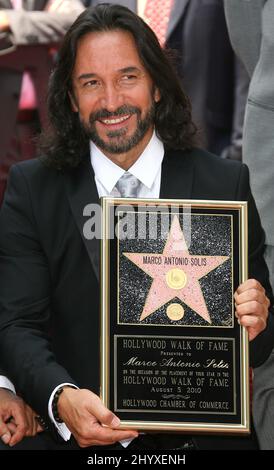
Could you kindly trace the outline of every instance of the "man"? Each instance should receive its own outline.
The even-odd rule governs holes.
[[[68,28],[78,15],[83,11],[84,7],[80,0],[0,0],[0,99],[1,103],[0,116],[1,128],[0,151],[0,205],[1,205],[9,169],[12,164],[22,160],[29,159],[36,155],[36,147],[32,140],[34,136],[45,123],[45,104],[46,95],[45,91],[52,64],[52,55],[49,49],[58,44]]]
[[[0,275],[2,280],[0,290],[0,352],[5,370],[26,401],[44,420],[48,428],[54,426],[66,441],[63,448],[120,445],[118,441],[138,436],[135,431],[119,431],[119,419],[104,407],[97,395],[99,390],[99,297],[98,293],[99,243],[96,239],[88,240],[83,236],[83,209],[90,202],[97,203],[101,195],[112,194],[126,169],[141,180],[139,196],[171,198],[249,200],[250,242],[250,279],[239,287],[235,295],[236,311],[240,323],[248,328],[252,365],[257,366],[264,362],[270,352],[274,334],[272,314],[268,315],[270,289],[263,257],[263,234],[248,183],[247,168],[237,163],[223,160],[193,148],[193,130],[189,103],[169,62],[150,28],[130,10],[116,5],[101,5],[86,10],[76,21],[67,34],[49,88],[49,111],[52,128],[43,141],[44,159],[20,164],[12,169],[8,189],[0,215]],[[255,444],[251,438],[200,437],[190,440],[198,448],[254,448]],[[135,438],[130,446],[149,448],[180,448],[189,443],[181,435]],[[47,432],[38,436],[47,448],[58,448]]]
[[[266,235],[266,245],[265,256],[269,271],[272,290],[274,287],[274,213],[273,209],[274,199],[273,183],[274,171],[274,87],[273,83],[274,65],[273,59],[274,47],[273,23],[274,17],[274,0],[261,0],[245,1],[227,0],[225,3],[227,19],[231,38],[235,50],[243,61],[251,78],[245,119],[243,145],[243,161],[250,167],[251,186],[255,196]],[[254,371],[254,398],[253,403],[254,417],[261,449],[274,449],[274,418],[273,414],[274,400],[274,350],[268,361],[260,368]]]
[[[222,157],[241,160],[243,120],[249,82],[248,74],[232,49],[225,20],[223,0],[216,0],[110,0],[110,3],[118,3],[131,9],[144,19],[160,37],[164,34],[164,41],[161,43],[174,52],[174,64],[179,75],[184,89],[191,101],[194,122],[198,128],[199,143],[204,148]],[[166,5],[171,3],[165,34],[161,22],[163,16],[167,16]],[[104,1],[102,0],[89,0],[85,4],[95,6]]]

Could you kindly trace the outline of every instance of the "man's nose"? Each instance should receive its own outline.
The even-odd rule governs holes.
[[[101,100],[101,104],[102,108],[106,109],[111,112],[116,110],[122,103],[123,105],[123,99],[121,95],[115,86],[111,85],[109,85],[104,87],[103,94]]]

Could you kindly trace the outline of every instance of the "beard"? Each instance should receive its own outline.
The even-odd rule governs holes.
[[[117,154],[128,152],[141,142],[148,131],[154,124],[155,112],[155,104],[153,102],[150,108],[142,120],[141,115],[141,111],[139,108],[127,105],[121,106],[114,112],[110,112],[105,109],[90,114],[89,119],[89,123],[80,123],[86,136],[89,139],[98,147],[103,151],[110,153]],[[117,130],[107,132],[108,141],[103,140],[99,135],[96,129],[96,121],[100,119],[113,118],[128,114],[131,115],[136,114],[137,120],[137,124],[135,132],[129,137],[126,136],[127,131],[127,127]]]

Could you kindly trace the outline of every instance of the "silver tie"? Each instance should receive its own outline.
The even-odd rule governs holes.
[[[141,183],[138,178],[137,178],[133,175],[127,172],[125,172],[116,184],[116,187],[122,197],[134,198],[137,197],[138,191]]]

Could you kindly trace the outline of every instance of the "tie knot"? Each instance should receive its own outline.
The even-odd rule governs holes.
[[[128,197],[132,198],[137,197],[138,191],[141,183],[138,178],[137,178],[133,175],[127,172],[125,172],[119,179],[116,185],[116,187],[120,193],[121,197]]]

